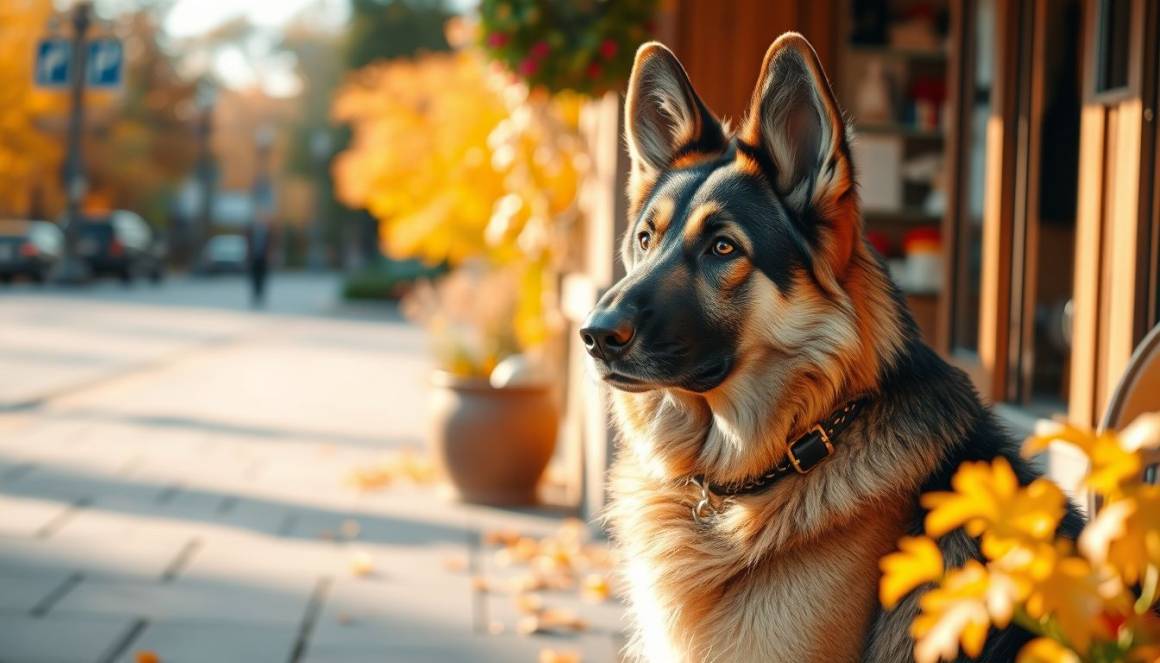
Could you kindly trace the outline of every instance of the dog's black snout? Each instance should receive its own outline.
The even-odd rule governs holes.
[[[579,334],[590,356],[606,360],[616,359],[624,353],[635,336],[635,328],[628,316],[616,311],[598,310],[590,314]]]

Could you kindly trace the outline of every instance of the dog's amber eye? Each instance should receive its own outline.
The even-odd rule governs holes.
[[[735,246],[727,240],[723,239],[716,239],[712,247],[712,252],[718,256],[728,256],[735,252]]]
[[[640,232],[637,237],[639,246],[642,251],[646,251],[649,249],[651,242],[651,235],[647,232]]]

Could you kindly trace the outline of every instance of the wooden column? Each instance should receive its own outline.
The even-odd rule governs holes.
[[[577,269],[564,276],[562,287],[562,309],[567,320],[568,380],[564,439],[571,467],[576,468],[580,477],[579,499],[583,517],[590,519],[596,516],[605,503],[606,470],[611,461],[613,435],[608,418],[607,394],[604,386],[594,381],[587,367],[586,351],[577,340],[580,325],[604,291],[623,276],[623,268],[619,261],[618,242],[624,231],[626,220],[625,188],[628,169],[627,156],[622,147],[623,115],[622,97],[612,92],[585,107],[582,121],[592,161],[582,194],[583,219],[582,242]]]
[[[1127,84],[1109,90],[1100,79],[1106,28],[1098,0],[1086,2],[1084,101],[1082,114],[1075,292],[1073,303],[1073,354],[1069,417],[1079,424],[1096,425],[1135,347],[1147,330],[1148,260],[1151,253],[1150,178],[1143,180],[1143,174],[1151,173],[1155,162],[1154,109],[1149,106],[1155,97],[1157,7],[1144,0],[1132,0],[1127,34]]]

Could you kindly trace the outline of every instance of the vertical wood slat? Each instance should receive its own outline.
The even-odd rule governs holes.
[[[1105,108],[1098,105],[1085,105],[1081,112],[1081,125],[1076,240],[1076,265],[1073,290],[1072,355],[1069,400],[1069,418],[1074,422],[1093,426],[1097,415],[1097,395],[1095,370],[1098,355],[1100,319],[1100,275],[1102,271],[1102,241],[1103,237],[1100,211],[1103,206],[1106,122]]]
[[[1143,100],[1144,73],[1154,70],[1144,62],[1147,53],[1155,58],[1155,46],[1145,49],[1145,33],[1155,30],[1155,12],[1146,12],[1145,0],[1134,0],[1131,8],[1128,85],[1123,90],[1101,91],[1097,89],[1099,29],[1098,0],[1085,3],[1087,32],[1085,41],[1084,104],[1081,116],[1081,147],[1073,321],[1073,343],[1070,418],[1077,423],[1095,426],[1099,421],[1106,403],[1125,368],[1143,328],[1149,307],[1142,305],[1141,288],[1147,288],[1142,264],[1148,249],[1147,225],[1142,219],[1146,202],[1140,178],[1148,170],[1140,165],[1156,156],[1143,153],[1148,131]]]
[[[983,390],[984,397],[1000,401],[1004,396],[1009,358],[1008,334],[1010,327],[1012,280],[1012,240],[1016,194],[1018,147],[1020,56],[1022,28],[1020,3],[1000,3],[996,13],[996,76],[994,88],[995,95],[987,125],[983,236],[979,328],[979,355],[983,371],[989,379]]]
[[[1109,302],[1107,350],[1102,362],[1103,376],[1099,398],[1101,414],[1103,407],[1127,365],[1135,344],[1136,317],[1142,312],[1136,306],[1138,235],[1140,154],[1142,118],[1142,105],[1138,96],[1116,104],[1116,128],[1114,152],[1109,152],[1106,158],[1115,163],[1115,177],[1109,180],[1110,205],[1105,223],[1109,229],[1109,262],[1113,267],[1104,286]]]

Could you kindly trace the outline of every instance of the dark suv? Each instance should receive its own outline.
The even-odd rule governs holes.
[[[62,253],[64,242],[63,234],[55,224],[46,221],[8,220],[0,220],[0,281],[7,282],[16,277],[26,277],[38,283],[45,281]]]
[[[164,277],[164,251],[149,225],[138,215],[130,211],[118,210],[105,215],[81,218],[77,236],[77,255],[86,262],[94,276],[113,275],[128,283],[138,276],[144,276],[156,283]]]

